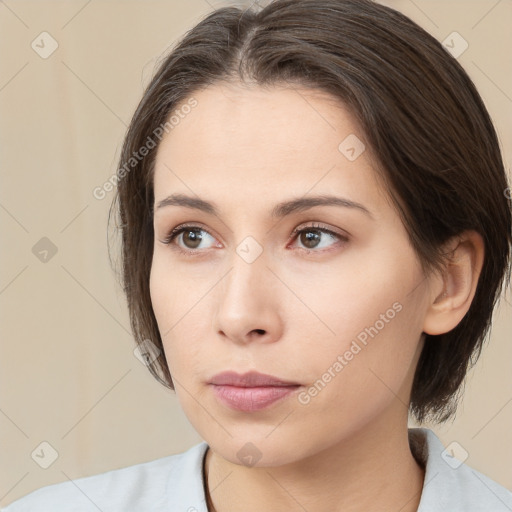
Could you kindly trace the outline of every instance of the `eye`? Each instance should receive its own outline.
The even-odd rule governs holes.
[[[297,228],[293,230],[292,234],[296,236],[298,242],[304,245],[301,248],[308,252],[322,252],[315,249],[321,249],[325,248],[327,242],[327,248],[335,244],[329,244],[329,241],[335,241],[348,242],[348,237],[320,225],[312,225],[302,228]]]
[[[191,224],[192,225],[180,225],[173,229],[161,242],[167,245],[174,245],[177,250],[185,254],[199,253],[198,249],[205,249],[209,247],[201,247],[202,242],[210,238],[213,242],[215,239],[210,233],[200,226]],[[306,227],[293,229],[292,238],[296,239],[304,246],[299,248],[307,252],[322,252],[316,249],[321,249],[335,245],[328,242],[337,241],[344,242],[348,241],[348,237],[320,225],[312,225]]]
[[[168,245],[173,244],[176,238],[184,245],[184,247],[178,244],[175,244],[177,249],[182,252],[187,253],[193,252],[197,249],[203,249],[206,247],[201,247],[201,243],[208,237],[214,240],[216,239],[204,229],[196,225],[180,225],[173,229],[162,242],[163,243]],[[206,233],[206,236],[202,235]]]

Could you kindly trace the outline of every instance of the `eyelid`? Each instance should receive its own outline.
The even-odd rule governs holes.
[[[338,230],[330,227],[321,223],[312,223],[314,224],[304,225],[302,224],[292,230],[292,235],[295,235],[300,232],[309,229],[313,230],[316,229],[323,232],[333,235],[340,238],[344,240],[348,240],[350,236],[346,231],[342,230]]]

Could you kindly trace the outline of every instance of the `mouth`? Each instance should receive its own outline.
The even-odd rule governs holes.
[[[209,384],[212,388],[215,395],[223,404],[233,409],[245,412],[251,412],[261,410],[293,394],[297,389],[301,387],[301,384],[269,375],[256,372],[249,372],[241,375],[230,371],[221,373],[215,376],[210,380]]]

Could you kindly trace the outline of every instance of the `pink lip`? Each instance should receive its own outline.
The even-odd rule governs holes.
[[[210,380],[210,384],[230,386],[245,387],[281,386],[295,386],[300,385],[299,383],[280,379],[271,375],[263,374],[255,371],[251,371],[244,374],[239,374],[233,371],[226,371],[216,375]]]
[[[224,372],[217,375],[211,379],[210,383],[216,396],[224,403],[230,407],[241,411],[248,412],[264,409],[273,403],[293,393],[301,385],[297,383],[288,381],[269,375],[262,374],[253,371],[240,375],[235,372]]]

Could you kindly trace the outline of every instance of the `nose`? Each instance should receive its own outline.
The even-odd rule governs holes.
[[[249,263],[235,253],[232,260],[231,270],[219,285],[218,296],[218,305],[214,322],[214,326],[219,336],[234,343],[245,344],[252,342],[268,343],[278,341],[283,333],[282,314],[283,304],[281,300],[283,290],[282,285],[267,265],[267,260],[263,253],[254,261]]]

